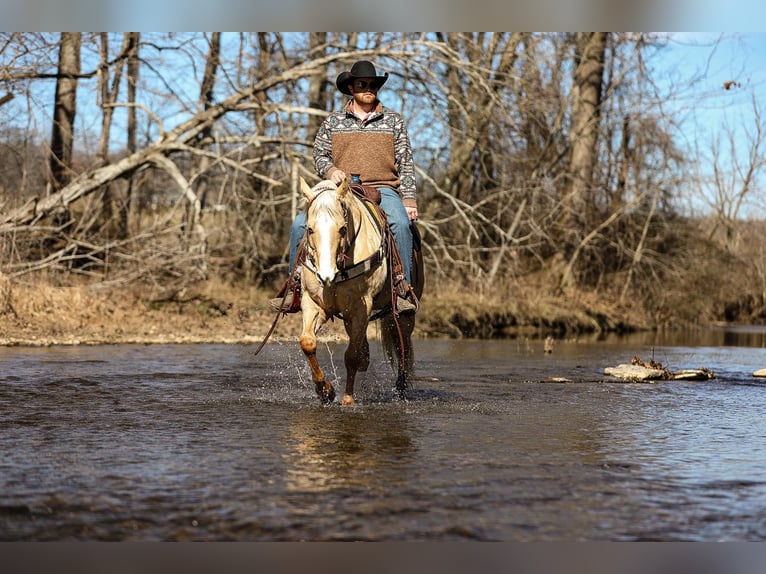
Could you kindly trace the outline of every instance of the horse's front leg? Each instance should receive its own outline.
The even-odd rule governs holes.
[[[366,332],[368,323],[367,319],[368,315],[361,314],[362,319],[355,319],[347,320],[344,325],[349,337],[349,344],[345,353],[344,358],[346,373],[346,383],[342,403],[343,406],[350,406],[354,404],[354,386],[357,373],[368,369],[370,360],[369,345]]]
[[[324,373],[319,364],[316,356],[317,342],[316,334],[326,319],[323,313],[313,305],[308,305],[302,301],[303,313],[303,326],[302,333],[300,337],[300,345],[302,350],[308,361],[316,391],[322,403],[327,404],[332,402],[336,395],[335,391],[331,383],[326,380]]]

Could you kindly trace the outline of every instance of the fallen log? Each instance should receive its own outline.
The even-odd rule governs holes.
[[[698,369],[687,369],[674,372],[672,378],[674,380],[688,380],[692,381],[697,380],[707,380],[715,378],[714,374],[711,370],[703,368]]]
[[[714,372],[707,368],[691,369],[684,369],[673,372],[654,361],[645,362],[634,356],[630,364],[621,364],[615,367],[607,367],[604,371],[605,375],[638,382],[654,382],[662,380],[683,380],[688,381],[707,380],[715,378]]]

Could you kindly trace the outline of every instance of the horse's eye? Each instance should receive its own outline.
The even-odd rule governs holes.
[[[346,226],[342,226],[339,230],[339,235],[340,233],[341,237],[345,238],[347,234],[347,228]]]
[[[313,228],[309,227],[307,227],[306,232],[310,235],[312,235],[314,232]]]

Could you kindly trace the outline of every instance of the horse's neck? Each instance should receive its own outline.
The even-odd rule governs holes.
[[[358,228],[354,242],[354,261],[360,261],[369,257],[379,249],[382,241],[381,229],[373,217],[368,208],[361,199],[355,198],[353,204],[354,205],[352,213],[355,221],[354,226]]]

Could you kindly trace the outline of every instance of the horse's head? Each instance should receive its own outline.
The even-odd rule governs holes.
[[[308,203],[306,225],[306,242],[309,258],[314,267],[317,278],[326,286],[333,282],[346,257],[349,245],[348,212],[346,201],[350,195],[348,183],[344,181],[340,186],[336,186],[331,180],[323,180],[312,188],[301,177],[301,190]]]

